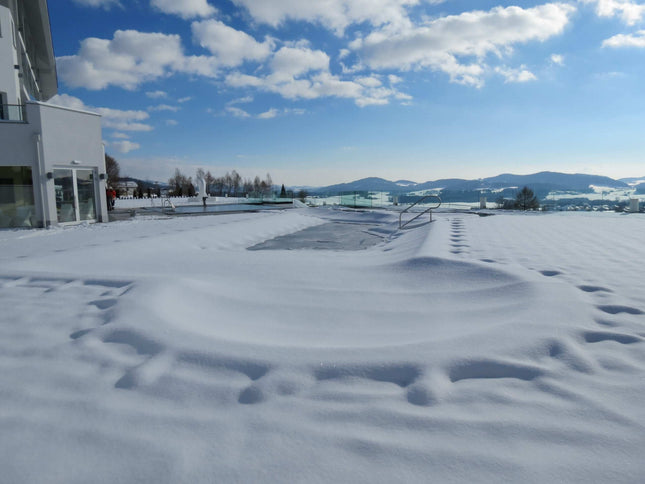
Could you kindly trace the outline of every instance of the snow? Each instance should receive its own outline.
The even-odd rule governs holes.
[[[435,213],[433,222],[398,231],[398,214],[384,211],[352,211],[328,207],[241,214],[168,218],[136,217],[128,221],[31,231],[0,231],[0,465],[3,482],[93,483],[324,482],[639,482],[645,470],[645,295],[642,276],[644,221],[640,214],[588,213],[507,213],[485,217],[464,213]]]

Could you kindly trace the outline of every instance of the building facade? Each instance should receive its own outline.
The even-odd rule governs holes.
[[[98,114],[56,106],[45,102],[57,93],[57,76],[46,0],[0,0],[0,228],[17,227],[46,227],[52,225],[84,222],[102,222],[108,220],[105,192],[105,167],[100,118]]]

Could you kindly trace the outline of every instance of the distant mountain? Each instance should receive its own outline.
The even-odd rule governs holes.
[[[332,192],[355,191],[409,191],[410,187],[396,184],[398,183],[375,177],[370,177],[348,183],[338,184],[325,187],[312,189],[312,191],[319,192]],[[418,185],[411,181],[413,189]]]
[[[500,188],[508,186],[514,186],[549,185],[554,189],[582,191],[589,189],[590,185],[618,188],[627,187],[627,183],[604,176],[581,174],[567,174],[555,172],[539,172],[539,173],[528,175],[521,175],[503,174],[495,177],[484,179],[493,186]]]
[[[629,188],[628,183],[623,180],[616,180],[608,177],[583,174],[569,174],[547,171],[528,175],[503,174],[493,177],[472,180],[460,179],[444,179],[419,183],[406,180],[401,180],[394,182],[375,177],[365,178],[352,182],[311,189],[310,192],[323,193],[335,193],[347,191],[385,191],[395,193],[428,190],[467,191],[483,191],[528,186],[542,193],[552,191],[571,191],[586,192],[590,191],[590,186],[600,186],[616,188]],[[633,181],[640,180],[634,177]]]
[[[645,176],[643,177],[622,178],[618,180],[621,181],[631,186],[633,186],[645,183]]]

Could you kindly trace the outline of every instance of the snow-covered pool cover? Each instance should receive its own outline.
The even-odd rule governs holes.
[[[592,214],[504,215],[483,218],[465,214],[436,214],[435,222],[411,230],[395,231],[398,217],[385,213],[300,209],[286,211],[163,220],[144,219],[44,231],[1,231],[0,241],[0,483],[401,482],[642,482],[645,471],[645,296],[643,277],[645,219],[637,215]],[[383,241],[364,250],[311,250],[292,247],[301,230],[318,226],[346,237],[348,224],[382,235]],[[246,250],[273,239],[272,250]]]

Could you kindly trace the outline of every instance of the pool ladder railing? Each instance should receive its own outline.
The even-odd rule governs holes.
[[[440,197],[436,195],[428,195],[422,197],[414,203],[406,208],[400,212],[399,217],[399,229],[402,229],[409,224],[420,217],[427,213],[429,214],[429,222],[432,222],[432,210],[440,207],[442,202]],[[429,199],[434,199],[435,205],[431,206],[427,208],[423,211],[418,213],[412,218],[404,223],[402,222],[402,218],[403,214],[409,212],[412,208]]]
[[[162,211],[175,211],[176,207],[175,206],[170,199],[171,198],[166,198],[163,200],[162,207]]]

